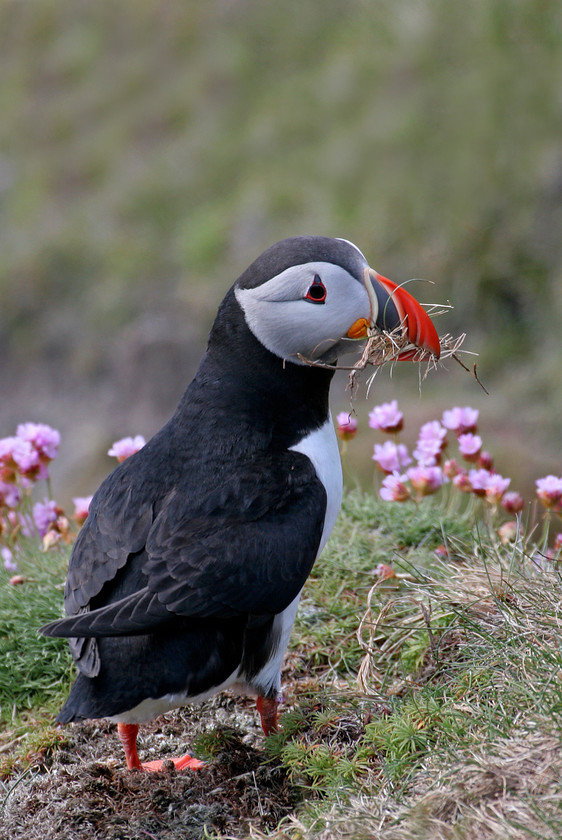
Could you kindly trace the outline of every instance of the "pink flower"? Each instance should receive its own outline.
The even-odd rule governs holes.
[[[24,477],[33,480],[46,477],[46,470],[44,464],[41,463],[39,453],[33,446],[31,442],[20,438],[16,438],[17,442],[13,450],[12,456],[17,466],[19,473]]]
[[[414,489],[422,496],[428,495],[436,492],[442,486],[444,477],[441,468],[437,466],[415,466],[407,469],[407,475]]]
[[[44,537],[48,530],[50,525],[56,522],[60,512],[55,501],[53,500],[45,500],[44,503],[36,503],[33,508],[33,517],[35,525],[41,537]]]
[[[452,481],[454,486],[458,488],[460,491],[468,493],[468,492],[472,492],[472,485],[470,480],[467,474],[464,470],[462,470],[453,476]]]
[[[16,436],[4,438],[0,442],[0,463],[2,467],[0,478],[4,481],[7,482],[16,480],[16,472],[28,478],[37,477],[42,467],[38,452],[29,441]]]
[[[518,523],[514,521],[510,521],[502,524],[498,529],[498,535],[502,544],[505,545],[515,541],[519,533]]]
[[[343,440],[350,440],[356,435],[358,426],[357,419],[351,416],[350,412],[340,412],[336,418],[338,436]]]
[[[1,478],[5,481],[11,481],[15,480],[15,475],[14,471],[16,466],[13,456],[13,452],[14,448],[17,444],[18,439],[15,437],[8,437],[0,439],[0,465],[2,468]]]
[[[474,462],[477,461],[482,445],[482,441],[480,437],[471,433],[467,433],[465,434],[461,434],[458,438],[459,451],[465,460]]]
[[[473,432],[476,430],[479,411],[467,406],[463,408],[459,407],[455,407],[450,410],[443,411],[442,423],[445,427],[453,431],[458,435],[468,432]]]
[[[521,495],[515,491],[505,492],[501,500],[501,505],[508,513],[518,513],[522,511],[524,507],[524,501]]]
[[[92,500],[92,496],[86,497],[77,497],[72,499],[75,506],[73,517],[77,524],[82,525],[87,518],[90,504]]]
[[[554,508],[562,499],[562,479],[553,475],[549,475],[536,481],[536,492],[539,499],[546,508]]]
[[[452,479],[457,475],[464,472],[464,471],[457,461],[456,459],[448,459],[443,466],[443,472],[447,478]]]
[[[407,475],[400,475],[397,471],[394,474],[386,476],[382,483],[379,493],[382,499],[389,501],[394,501],[401,502],[407,500],[410,496],[410,491],[405,483],[407,479]]]
[[[372,459],[376,461],[380,469],[386,473],[391,473],[399,470],[401,467],[411,463],[407,448],[404,444],[396,444],[391,441],[387,441],[383,444],[375,444]]]
[[[432,466],[436,464],[440,457],[441,453],[447,444],[446,437],[447,432],[438,421],[431,421],[421,426],[414,455],[418,462],[422,466]]]
[[[20,488],[16,484],[9,482],[4,482],[0,480],[0,506],[5,506],[11,508],[16,508],[20,503],[22,496]]]
[[[0,555],[2,556],[4,568],[10,572],[16,572],[18,568],[13,558],[12,551],[7,547],[2,547],[0,550]]]
[[[133,438],[131,437],[127,437],[113,443],[112,448],[108,451],[108,455],[116,457],[120,463],[138,451],[144,446],[146,442],[143,436],[138,435]]]
[[[376,406],[373,409],[369,414],[369,427],[391,433],[400,431],[403,427],[403,414],[398,408],[397,399],[393,401]]]
[[[490,477],[490,473],[484,469],[471,469],[468,473],[468,478],[471,484],[472,492],[479,496],[485,496]]]
[[[558,533],[555,538],[554,545],[554,551],[558,551],[562,550],[562,533]]]
[[[29,442],[39,454],[42,461],[47,462],[54,459],[56,457],[60,443],[60,433],[56,430],[46,424],[27,423],[19,424],[17,428],[17,436],[21,439]]]
[[[499,504],[511,480],[510,478],[505,478],[496,473],[488,474],[488,479],[485,491],[487,500],[494,504]]]
[[[492,472],[493,466],[493,459],[492,455],[488,452],[483,450],[479,453],[478,457],[477,462],[478,467],[485,469]]]

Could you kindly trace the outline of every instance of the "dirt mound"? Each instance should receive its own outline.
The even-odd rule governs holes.
[[[169,768],[157,773],[139,773],[126,770],[114,726],[100,722],[89,722],[68,727],[69,736],[66,746],[49,757],[43,757],[28,774],[8,784],[4,810],[0,814],[0,836],[28,840],[108,840],[140,840],[145,837],[154,840],[195,840],[215,831],[236,836],[247,836],[251,825],[263,831],[273,828],[296,805],[295,794],[283,770],[267,760],[253,707],[223,696],[199,708],[178,710],[140,729],[139,752],[142,760],[180,754],[185,748],[185,738],[199,738],[215,754],[200,771],[177,772],[170,761]]]

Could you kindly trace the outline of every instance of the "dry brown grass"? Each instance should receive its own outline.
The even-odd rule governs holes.
[[[562,766],[559,739],[537,733],[516,731],[508,738],[498,740],[492,746],[460,753],[444,770],[441,756],[435,755],[417,775],[402,801],[398,801],[393,790],[382,788],[375,796],[353,798],[343,807],[338,803],[314,825],[306,827],[294,819],[290,823],[292,833],[281,835],[295,837],[315,836],[316,840],[367,840],[499,840],[558,840],[561,808],[560,777]],[[549,813],[553,819],[552,827],[547,824]]]

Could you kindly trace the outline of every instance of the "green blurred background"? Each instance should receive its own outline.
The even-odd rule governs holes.
[[[59,500],[90,492],[113,464],[105,454],[113,439],[131,434],[150,435],[167,419],[195,368],[216,308],[228,286],[265,247],[285,236],[306,233],[341,236],[356,242],[375,268],[398,282],[416,276],[436,283],[408,287],[424,302],[452,302],[454,311],[437,322],[439,332],[468,332],[465,348],[479,353],[478,370],[491,396],[454,363],[431,375],[419,392],[417,370],[405,363],[379,375],[367,400],[356,403],[363,432],[348,448],[348,476],[370,482],[373,435],[367,428],[367,407],[396,395],[407,414],[406,442],[414,441],[419,425],[454,404],[479,406],[482,433],[499,469],[529,494],[534,477],[562,470],[562,132],[562,4],[548,0],[368,0],[145,2],[3,0],[0,10],[0,436],[12,434],[18,421],[48,422],[62,430],[61,453],[53,472]],[[340,374],[333,400],[335,410],[347,409],[346,378]]]

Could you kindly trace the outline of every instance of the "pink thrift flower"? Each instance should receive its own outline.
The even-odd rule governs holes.
[[[376,406],[373,409],[369,414],[369,426],[375,429],[379,429],[385,432],[391,433],[400,431],[403,427],[403,414],[398,408],[397,399],[393,401]]]
[[[476,431],[479,411],[467,406],[463,408],[459,407],[455,407],[449,410],[443,412],[442,422],[445,427],[453,431],[458,435]]]
[[[436,466],[441,456],[441,450],[438,444],[428,441],[419,446],[414,450],[413,454],[420,466]]]
[[[558,551],[562,550],[562,533],[558,533],[555,538],[554,545],[554,551]]]
[[[1,470],[0,477],[4,482],[15,481],[17,473],[28,478],[33,478],[37,476],[41,467],[38,451],[33,446],[30,442],[18,437],[9,437],[0,440],[0,458]]]
[[[10,572],[16,572],[18,568],[13,558],[12,551],[7,547],[2,547],[0,550],[0,554],[3,560],[3,564],[5,569]]]
[[[133,437],[127,437],[113,443],[112,448],[108,451],[108,455],[116,457],[120,463],[138,451],[144,446],[146,442],[143,436],[139,435]]]
[[[562,479],[553,475],[549,475],[536,481],[536,492],[539,499],[546,508],[554,508],[562,499]]]
[[[55,501],[46,499],[44,503],[36,503],[33,508],[33,517],[35,525],[41,537],[44,537],[48,530],[50,525],[56,522],[60,512]]]
[[[414,466],[407,469],[407,475],[413,487],[420,495],[424,496],[435,493],[443,484],[443,474],[441,468],[437,466]]]
[[[458,440],[459,450],[464,459],[470,462],[477,461],[482,445],[482,441],[480,436],[469,433],[459,435]]]
[[[445,462],[443,466],[443,470],[444,474],[447,478],[452,479],[457,475],[464,472],[464,471],[456,459],[450,459]]]
[[[496,473],[488,474],[488,479],[485,491],[487,500],[494,504],[498,504],[500,503],[505,492],[511,481],[511,478],[505,478]]]
[[[46,424],[27,422],[17,426],[17,436],[21,439],[29,442],[36,449],[42,461],[47,462],[54,459],[57,455],[58,447],[60,444],[60,433],[56,430]]]
[[[472,492],[479,496],[485,496],[491,474],[486,469],[471,469],[468,473],[468,478],[472,488]]]
[[[442,450],[447,446],[446,436],[447,432],[438,421],[431,421],[421,426],[414,455],[418,462],[422,466],[432,466],[436,464],[440,458]]]
[[[522,511],[524,507],[524,501],[521,495],[515,491],[505,492],[501,500],[501,505],[508,513],[518,513]]]
[[[350,440],[357,434],[358,423],[356,418],[351,416],[350,412],[340,412],[336,418],[338,436],[343,440]]]
[[[9,482],[4,482],[0,480],[0,506],[5,506],[13,509],[17,507],[21,500],[22,496],[20,488],[16,484]]]
[[[394,501],[401,502],[407,500],[410,496],[410,491],[405,483],[407,479],[407,475],[401,475],[397,472],[386,476],[382,483],[379,493],[382,499],[389,501]]]
[[[87,497],[77,497],[72,500],[75,506],[75,510],[73,516],[78,525],[82,525],[86,519],[88,515],[90,504],[92,500],[92,495]]]
[[[485,451],[481,451],[477,459],[477,467],[485,469],[491,472],[493,468],[493,457],[489,452]]]
[[[16,480],[16,464],[13,457],[13,452],[18,440],[16,437],[8,437],[0,439],[0,480],[7,482],[12,482]]]
[[[518,523],[514,521],[510,521],[502,524],[498,529],[498,535],[502,544],[505,545],[515,541],[519,532]]]
[[[387,441],[383,444],[375,444],[372,459],[376,461],[382,472],[389,473],[399,471],[400,467],[405,466],[411,462],[407,448],[404,444],[396,444],[391,441]]]
[[[472,491],[472,484],[467,474],[464,470],[457,473],[452,479],[454,486],[461,491],[467,493]]]
[[[44,475],[39,475],[42,467],[38,451],[34,448],[31,442],[20,438],[16,438],[17,442],[13,449],[12,456],[19,472],[24,477],[32,479],[40,477],[44,477]]]

